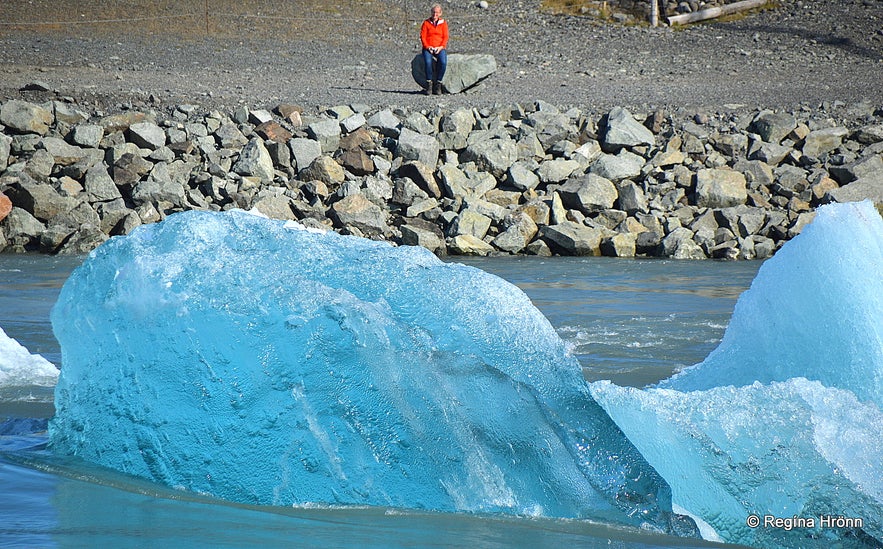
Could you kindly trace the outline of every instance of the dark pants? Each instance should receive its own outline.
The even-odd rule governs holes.
[[[423,48],[422,52],[425,65],[425,72],[427,80],[441,82],[445,74],[447,61],[447,54],[445,48],[436,54],[432,54],[429,50]]]

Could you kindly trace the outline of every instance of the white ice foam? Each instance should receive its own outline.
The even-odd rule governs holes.
[[[58,370],[55,366],[40,355],[31,353],[15,339],[9,337],[1,327],[0,329],[0,387],[27,386],[45,386],[50,387],[56,384],[58,377]]]

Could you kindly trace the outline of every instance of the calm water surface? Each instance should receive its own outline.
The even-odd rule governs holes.
[[[644,386],[668,377],[673,371],[702,361],[718,344],[728,323],[738,296],[747,289],[760,266],[761,262],[740,262],[690,261],[599,258],[548,258],[522,257],[459,260],[497,275],[520,287],[551,322],[563,339],[570,343],[589,380],[609,379],[620,385]]]
[[[22,451],[29,448],[40,449],[45,442],[45,435],[5,436],[0,431],[0,547],[279,547],[542,547],[557,546],[642,548],[647,547],[697,547],[718,545],[583,521],[475,516],[382,509],[294,509],[250,507],[225,503],[176,492],[80,462]],[[719,342],[739,294],[748,287],[761,263],[755,262],[734,263],[527,257],[523,258],[456,259],[505,278],[523,289],[572,348],[589,380],[610,379],[619,384],[641,386],[656,382],[680,368],[701,361]],[[49,323],[49,312],[66,277],[83,258],[0,255],[0,327],[30,350],[58,365],[61,356]],[[0,402],[0,417],[45,418],[52,416],[51,390],[27,402]]]

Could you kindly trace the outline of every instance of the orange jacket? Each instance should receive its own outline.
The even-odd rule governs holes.
[[[443,19],[439,19],[435,25],[428,19],[423,22],[421,29],[421,40],[423,48],[436,47],[446,48],[449,36],[447,22]]]

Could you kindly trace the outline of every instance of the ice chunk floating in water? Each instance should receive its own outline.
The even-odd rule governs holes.
[[[828,205],[820,209],[814,222],[762,266],[750,289],[740,297],[721,345],[702,363],[660,384],[662,388],[643,390],[618,387],[607,382],[592,383],[591,392],[654,467],[672,486],[673,502],[709,523],[724,540],[761,547],[832,547],[883,547],[883,450],[879,443],[883,420],[880,406],[883,377],[883,221],[870,203]],[[793,529],[765,525],[765,517],[805,521]],[[823,517],[851,519],[850,527],[824,526]],[[761,526],[752,528],[746,523],[751,515],[760,517]]]
[[[593,518],[670,530],[670,489],[591,397],[578,364],[545,318],[516,287],[478,269],[444,263],[422,248],[400,247],[332,233],[318,234],[241,212],[187,212],[104,243],[69,277],[52,312],[52,326],[62,347],[63,367],[56,393],[57,414],[49,426],[53,449],[175,487],[241,502],[278,505],[349,504]],[[679,521],[679,528],[691,529],[691,521]]]
[[[853,392],[859,399],[883,406],[883,220],[870,202],[831,205],[820,208],[815,219],[798,237],[787,243],[774,257],[763,264],[751,286],[739,299],[721,344],[704,362],[684,371],[661,385],[683,390],[705,389],[723,385],[748,385],[754,382],[784,381],[794,377],[804,377]]]
[[[56,383],[59,373],[57,368],[39,354],[32,354],[16,340],[7,336],[4,330],[0,327],[0,389],[11,387],[40,386],[52,387]]]

